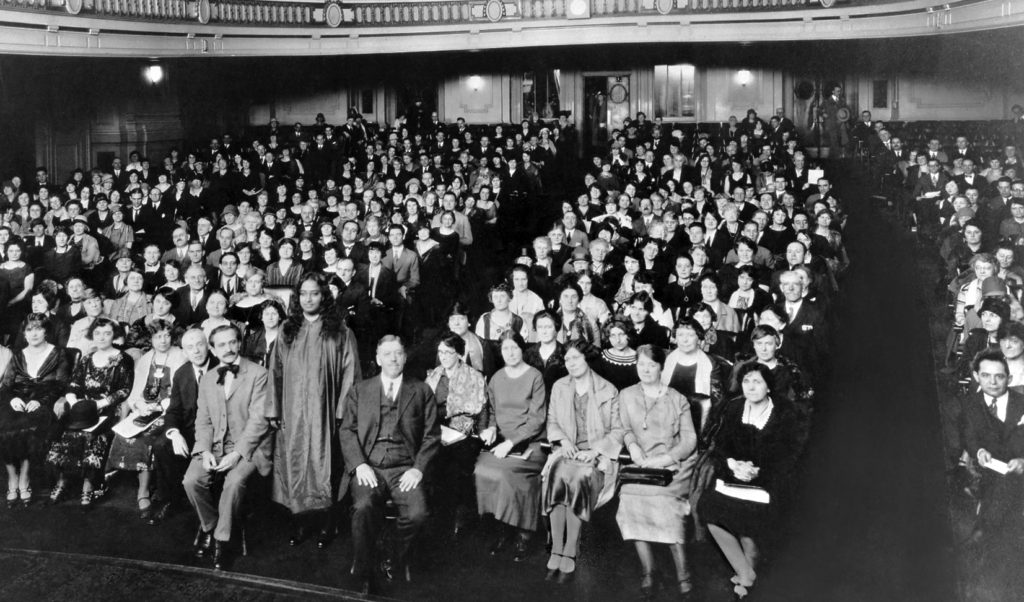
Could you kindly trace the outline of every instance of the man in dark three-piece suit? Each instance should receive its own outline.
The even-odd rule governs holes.
[[[808,373],[817,385],[824,376],[824,367],[828,354],[828,323],[824,313],[817,304],[808,299],[804,295],[806,289],[803,280],[795,270],[787,270],[781,274],[779,287],[783,296],[780,306],[787,316],[787,324],[783,331],[783,353],[792,359]]]
[[[352,527],[354,556],[352,572],[359,580],[364,593],[372,588],[373,552],[383,517],[383,506],[389,497],[398,508],[396,560],[408,579],[407,554],[412,541],[425,522],[428,515],[422,479],[440,444],[440,426],[434,394],[427,384],[403,375],[406,355],[401,338],[389,335],[382,338],[376,352],[381,374],[354,385],[346,397],[340,434],[342,451],[347,471],[342,484],[349,487],[353,504]]]
[[[199,515],[202,530],[200,546],[214,537],[214,568],[221,568],[225,565],[234,522],[237,518],[248,480],[257,470],[264,476],[268,475],[272,466],[269,422],[266,416],[268,373],[265,368],[240,356],[240,332],[234,324],[215,328],[209,338],[214,353],[221,362],[217,368],[204,374],[200,381],[195,427],[195,444],[192,451],[192,460],[183,481],[186,494]],[[211,488],[218,481],[223,483],[219,501],[214,499]]]
[[[159,490],[165,493],[163,503],[150,520],[150,524],[157,524],[167,517],[170,512],[179,508],[185,500],[184,491],[181,485],[195,441],[195,425],[199,392],[199,382],[204,374],[216,366],[218,360],[210,355],[205,334],[198,328],[193,328],[182,334],[181,347],[189,361],[177,369],[172,376],[170,400],[164,419],[164,437],[160,438],[154,446],[154,470]]]

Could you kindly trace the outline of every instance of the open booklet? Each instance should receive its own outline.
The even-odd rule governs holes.
[[[982,466],[1000,474],[1005,475],[1009,473],[1009,469],[1008,464],[999,460],[993,458],[986,463],[982,464]]]
[[[132,438],[140,434],[150,427],[155,422],[163,415],[159,413],[152,414],[152,419],[141,424],[136,423],[136,419],[143,415],[133,411],[125,418],[112,428],[113,432],[127,439]],[[150,415],[148,412],[146,415]]]
[[[466,439],[467,435],[457,430],[441,424],[441,439],[442,445],[447,446],[454,444]]]
[[[715,489],[719,493],[734,498],[752,502],[766,504],[770,502],[770,496],[767,491],[759,487],[725,483],[721,479],[717,479]]]

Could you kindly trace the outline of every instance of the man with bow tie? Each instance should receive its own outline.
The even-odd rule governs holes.
[[[976,460],[982,473],[978,519],[970,540],[977,544],[986,536],[996,532],[1013,516],[1019,517],[1024,496],[1024,402],[1024,395],[1008,389],[1009,369],[1005,358],[999,350],[987,350],[977,355],[972,362],[973,377],[978,386],[977,390],[970,393],[962,402],[964,446],[972,459]]]
[[[268,373],[266,369],[240,356],[240,331],[232,324],[218,327],[210,334],[211,349],[221,363],[216,369],[206,372],[200,380],[195,426],[195,444],[192,450],[192,459],[183,481],[187,497],[199,515],[201,530],[199,545],[208,547],[212,536],[214,547],[214,568],[221,569],[228,565],[229,545],[249,478],[258,470],[264,476],[268,475],[272,466],[268,419],[266,415]],[[223,483],[219,500],[214,499],[211,489],[215,482]]]

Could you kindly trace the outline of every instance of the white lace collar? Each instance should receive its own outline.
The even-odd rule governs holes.
[[[752,418],[751,415],[751,404],[744,403],[744,409],[742,417],[742,423],[751,425],[759,430],[763,430],[765,426],[772,414],[774,407],[773,401],[769,398],[761,412]]]

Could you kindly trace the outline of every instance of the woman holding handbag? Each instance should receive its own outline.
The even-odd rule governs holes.
[[[619,408],[623,432],[623,440],[635,467],[674,470],[672,481],[665,486],[623,482],[620,491],[620,500],[616,519],[624,540],[633,540],[642,566],[641,591],[645,598],[652,596],[655,586],[652,543],[664,543],[670,546],[675,564],[679,592],[685,595],[693,589],[686,561],[684,520],[690,509],[687,497],[690,491],[690,480],[694,464],[697,439],[688,402],[683,395],[663,383],[662,376],[666,358],[665,352],[657,346],[643,345],[638,349],[637,370],[641,382],[619,393]]]

